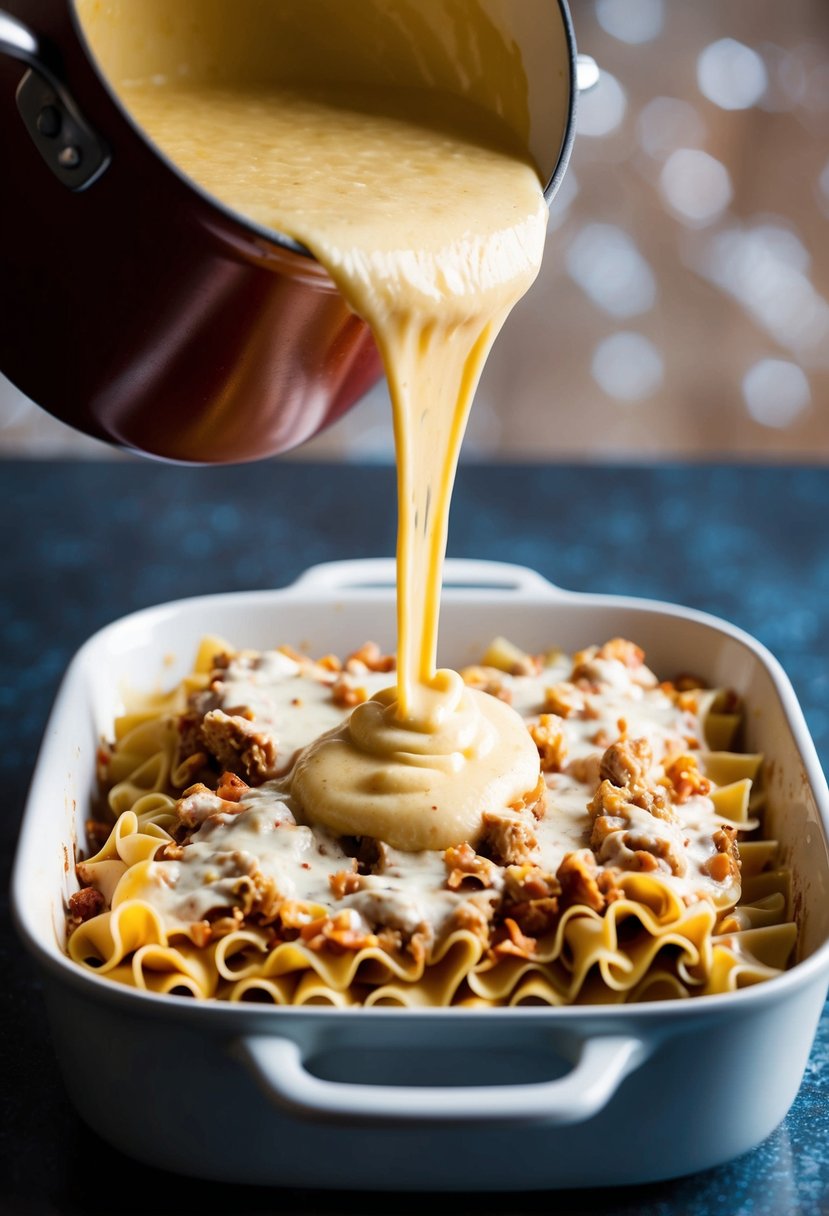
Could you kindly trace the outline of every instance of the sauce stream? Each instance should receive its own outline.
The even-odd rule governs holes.
[[[530,286],[540,266],[547,214],[538,174],[518,136],[497,117],[468,100],[436,90],[379,86],[238,87],[134,82],[121,88],[124,102],[158,146],[197,183],[236,211],[302,242],[325,267],[353,309],[370,324],[383,359],[392,398],[398,484],[398,683],[356,708],[348,721],[317,739],[299,756],[291,788],[307,819],[341,834],[373,836],[403,850],[441,849],[480,836],[483,812],[527,802],[540,777],[538,754],[518,714],[496,699],[466,688],[458,675],[436,666],[440,591],[452,486],[471,402],[489,349],[511,308]]]

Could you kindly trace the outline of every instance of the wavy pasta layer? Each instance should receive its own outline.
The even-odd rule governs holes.
[[[288,648],[264,652],[236,651],[216,638],[202,642],[194,671],[175,692],[149,700],[114,723],[114,741],[101,748],[99,772],[106,812],[88,825],[95,851],[76,863],[80,889],[69,901],[67,951],[74,961],[122,984],[171,995],[289,1004],[433,1006],[610,1003],[712,994],[767,980],[785,967],[795,945],[788,874],[779,864],[777,844],[758,834],[763,806],[762,757],[737,751],[742,708],[733,692],[706,688],[690,675],[660,684],[635,645],[617,638],[569,657],[556,651],[530,656],[501,638],[462,676],[468,685],[513,704],[538,751],[543,780],[523,803],[491,808],[474,838],[440,851],[404,852],[376,839],[338,836],[306,822],[289,778],[301,750],[389,681],[395,661],[368,643],[341,662],[330,655],[316,662]]]

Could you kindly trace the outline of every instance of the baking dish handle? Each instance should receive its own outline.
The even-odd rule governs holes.
[[[599,1113],[611,1100],[624,1078],[642,1063],[649,1052],[641,1039],[629,1036],[601,1036],[585,1041],[571,1071],[556,1080],[512,1085],[457,1087],[411,1087],[335,1082],[319,1078],[308,1071],[301,1047],[292,1039],[267,1035],[246,1036],[235,1043],[235,1054],[243,1059],[267,1094],[279,1104],[304,1115],[319,1118],[396,1122],[465,1120],[478,1122],[514,1123],[538,1120],[557,1125],[581,1123]]]
[[[452,588],[484,589],[498,593],[524,593],[531,592],[548,596],[555,594],[557,588],[542,576],[530,568],[505,562],[459,558],[446,560],[444,567],[443,586]],[[290,586],[289,591],[338,593],[353,590],[393,588],[397,582],[394,558],[368,558],[328,562],[311,567]]]

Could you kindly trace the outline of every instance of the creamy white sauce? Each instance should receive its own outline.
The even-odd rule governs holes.
[[[447,887],[449,869],[441,850],[401,851],[382,845],[374,872],[358,875],[358,889],[336,899],[329,881],[335,873],[356,871],[356,863],[335,836],[318,824],[302,824],[302,809],[290,793],[291,774],[246,792],[235,814],[215,795],[205,792],[187,799],[188,821],[199,823],[181,860],[152,862],[146,890],[136,891],[128,871],[118,897],[141,895],[161,912],[170,928],[182,928],[218,909],[244,905],[238,882],[257,875],[272,880],[281,898],[319,905],[333,913],[347,909],[366,932],[385,927],[439,937],[464,903],[497,903],[505,872],[496,866],[491,887],[483,891],[471,879],[458,891]],[[528,860],[553,875],[566,854],[589,846],[592,823],[587,807],[599,783],[599,764],[607,743],[595,743],[596,731],[607,731],[609,743],[619,739],[619,719],[626,721],[628,738],[648,738],[654,754],[652,778],[661,776],[664,759],[703,744],[701,724],[694,713],[678,708],[659,687],[643,684],[642,672],[606,659],[600,669],[601,681],[589,694],[591,717],[571,716],[561,720],[568,750],[563,771],[546,773],[547,811],[539,821],[529,809],[514,812],[538,841]],[[717,882],[704,869],[716,852],[712,834],[723,824],[709,796],[697,794],[673,806],[674,823],[633,807],[596,853],[599,863],[625,870],[641,843],[663,841],[680,860],[674,870],[662,860],[655,874],[684,898],[707,897],[723,908],[739,898],[739,882]],[[349,712],[330,701],[330,688],[317,671],[311,673],[274,651],[260,660],[248,654],[227,668],[226,696],[254,711],[254,727],[272,725],[281,733],[284,714],[291,713],[291,739],[307,738],[331,717],[340,723]],[[533,676],[502,676],[502,683],[529,727],[545,709],[546,689],[565,680],[571,664],[564,658]],[[302,690],[300,704],[294,705],[291,691]],[[372,673],[372,678],[383,681],[388,675]]]
[[[139,894],[160,911],[171,930],[199,922],[216,909],[243,906],[245,879],[272,878],[281,897],[310,903],[331,904],[330,876],[354,864],[338,842],[322,831],[296,823],[285,794],[275,781],[248,792],[237,813],[220,812],[221,800],[210,794],[199,795],[207,817],[185,846],[181,860],[153,862],[148,872],[149,890]],[[130,889],[131,898],[139,893]],[[121,901],[125,892],[118,891]]]
[[[342,903],[360,913],[365,923],[400,929],[409,935],[423,925],[438,936],[461,904],[468,902],[470,891],[450,891],[446,886],[447,869],[440,852],[426,851],[407,853],[389,849],[387,853],[389,863],[380,874],[365,875],[361,879],[363,889],[343,899]]]
[[[276,746],[279,772],[287,771],[300,750],[324,733],[338,726],[345,716],[344,706],[336,700],[335,688],[341,684],[359,695],[370,696],[387,686],[390,678],[387,672],[337,672],[309,662],[300,663],[277,649],[260,653],[244,652],[236,657],[213,687],[218,699],[218,708],[226,712],[244,707],[252,713],[257,730],[271,739]]]

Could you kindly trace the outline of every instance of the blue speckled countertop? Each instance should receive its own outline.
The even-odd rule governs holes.
[[[278,463],[223,470],[196,470],[120,461],[112,464],[0,463],[4,510],[0,739],[4,740],[2,846],[1,1012],[0,1213],[255,1213],[394,1213],[436,1211],[519,1214],[542,1211],[653,1216],[815,1216],[829,1212],[829,1013],[824,1014],[801,1091],[787,1119],[762,1146],[730,1165],[682,1180],[620,1191],[450,1198],[244,1189],[185,1181],[126,1160],[84,1129],[74,1116],[57,1074],[36,979],[9,925],[5,895],[16,833],[40,735],[61,674],[78,645],[101,625],[127,612],[164,600],[207,592],[285,585],[311,564],[337,558],[389,554],[394,546],[393,470]],[[468,466],[459,475],[450,534],[449,554],[522,562],[568,588],[645,595],[692,605],[726,617],[756,635],[775,652],[792,678],[825,766],[829,756],[829,470],[710,466],[653,468]]]

